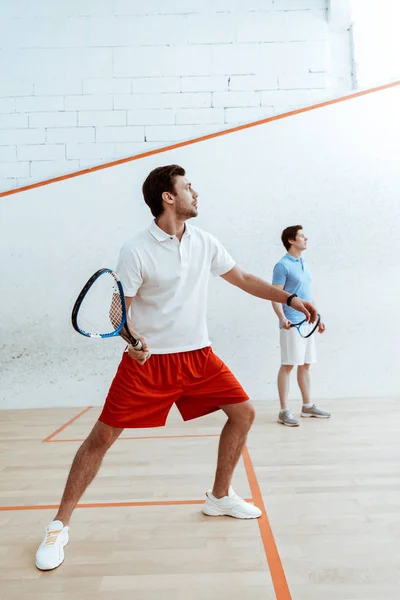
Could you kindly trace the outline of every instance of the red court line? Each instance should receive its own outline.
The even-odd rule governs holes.
[[[0,198],[65,180],[92,173],[101,170],[134,161],[147,157],[159,154],[164,152],[198,143],[250,128],[296,115],[363,96],[395,87],[400,85],[400,81],[390,83],[351,94],[285,113],[253,122],[241,125],[221,131],[209,134],[149,151],[133,156],[117,160],[92,167],[39,182],[11,190],[0,193]]]
[[[178,439],[187,438],[210,437],[220,437],[220,434],[187,434],[189,435],[163,436],[125,436],[121,437],[116,441],[133,440],[137,440],[160,439]],[[79,442],[86,441],[83,438],[81,439],[54,439],[48,441],[51,443]]]
[[[102,503],[87,503],[77,504],[76,508],[97,508],[130,507],[166,506],[193,505],[202,505],[205,500],[187,500],[165,501],[141,502],[124,502]],[[32,505],[30,506],[0,506],[0,511],[14,511],[37,510],[45,510],[50,509],[57,510],[60,505]],[[248,498],[247,501],[252,502],[252,498]]]
[[[292,600],[287,581],[269,521],[252,461],[246,445],[243,450],[242,455],[254,503],[264,512],[258,520],[257,519],[264,547],[277,600]]]
[[[75,421],[82,416],[92,408],[91,405],[83,410],[55,431],[50,435],[43,440],[41,441],[44,442],[48,442],[52,441],[52,438],[62,431]]]

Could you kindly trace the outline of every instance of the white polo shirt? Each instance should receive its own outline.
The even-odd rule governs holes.
[[[125,244],[121,250],[116,271],[121,280],[125,295],[134,298],[131,307],[131,315],[133,326],[136,332],[145,336],[151,353],[162,354],[196,350],[210,345],[206,319],[209,273],[218,276],[228,272],[235,266],[235,261],[216,238],[204,231],[186,223],[185,230],[180,243],[176,236],[171,236],[159,228],[153,220],[150,227]]]

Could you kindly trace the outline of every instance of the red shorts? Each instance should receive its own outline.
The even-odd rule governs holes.
[[[178,353],[153,355],[141,366],[125,352],[111,386],[102,412],[99,418],[103,423],[116,428],[140,428],[164,426],[171,407],[175,403],[185,421],[206,415],[217,410],[222,405],[244,402],[249,398],[239,383],[225,364],[215,355],[210,346],[197,350]]]

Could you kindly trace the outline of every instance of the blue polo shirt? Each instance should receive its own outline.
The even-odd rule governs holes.
[[[291,294],[295,293],[300,298],[307,301],[312,301],[311,285],[312,277],[311,272],[308,266],[302,258],[296,258],[287,253],[274,267],[272,283],[282,285],[284,290]],[[298,323],[304,319],[304,314],[284,304],[283,309],[285,316],[293,323]]]

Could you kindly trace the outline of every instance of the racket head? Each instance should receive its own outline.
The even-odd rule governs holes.
[[[294,326],[296,326],[300,335],[304,338],[309,338],[317,329],[319,325],[321,318],[321,317],[318,313],[316,321],[313,323],[309,323],[305,320]]]
[[[111,269],[103,268],[94,273],[86,283],[78,296],[73,308],[71,318],[74,329],[79,333],[87,337],[96,338],[106,338],[119,335],[126,322],[126,309],[124,295],[122,285],[117,276]]]

